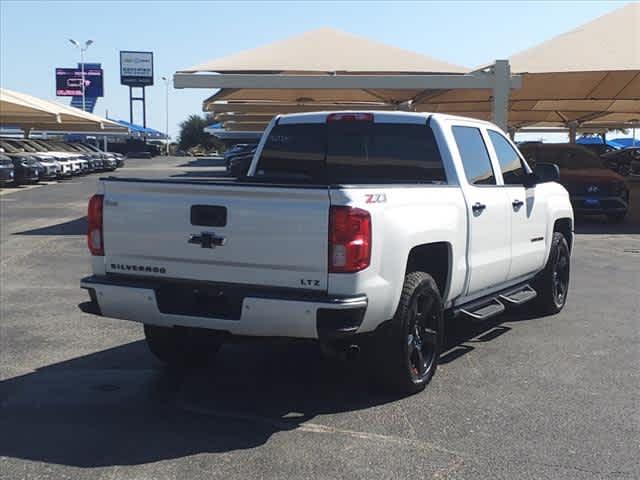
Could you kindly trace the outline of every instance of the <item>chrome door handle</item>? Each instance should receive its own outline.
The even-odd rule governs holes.
[[[513,200],[512,205],[514,209],[518,209],[524,205],[524,202],[518,199],[514,199],[516,200]]]
[[[486,205],[479,202],[476,202],[472,207],[473,212],[475,213],[479,213],[483,211],[486,207]]]

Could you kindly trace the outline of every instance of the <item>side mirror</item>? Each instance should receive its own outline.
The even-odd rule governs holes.
[[[560,177],[560,173],[559,168],[556,164],[548,163],[537,163],[537,164],[534,170],[534,174],[538,183],[542,183],[553,182],[559,181]]]

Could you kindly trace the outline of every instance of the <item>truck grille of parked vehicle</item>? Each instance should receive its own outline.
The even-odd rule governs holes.
[[[9,184],[18,185],[25,183],[36,183],[41,180],[65,179],[77,175],[83,175],[96,172],[112,171],[125,164],[122,156],[102,151],[93,145],[52,140],[38,139],[20,139],[5,137],[0,137],[0,153],[12,159],[14,166],[14,175],[11,181],[1,181],[5,185]]]

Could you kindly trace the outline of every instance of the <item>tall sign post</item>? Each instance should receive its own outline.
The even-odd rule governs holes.
[[[121,84],[129,87],[130,123],[133,123],[133,101],[142,101],[143,123],[143,127],[146,127],[146,110],[145,87],[153,85],[153,52],[125,51],[120,51],[120,76]],[[141,96],[134,97],[134,88],[141,88]]]
[[[80,50],[80,56],[81,60],[80,64],[81,68],[81,75],[82,83],[81,87],[82,101],[82,110],[86,112],[85,95],[85,82],[84,59],[84,52],[88,49],[90,45],[94,43],[93,40],[88,40],[83,44],[73,39],[69,39],[70,43]]]

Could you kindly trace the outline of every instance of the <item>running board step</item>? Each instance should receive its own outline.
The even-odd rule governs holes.
[[[533,299],[537,296],[537,292],[528,284],[523,287],[518,287],[520,288],[498,295],[499,299],[513,305],[520,305],[525,303]]]
[[[493,298],[479,305],[468,306],[465,308],[460,308],[459,312],[468,316],[474,320],[481,321],[488,319],[505,311],[505,305],[497,298]]]

